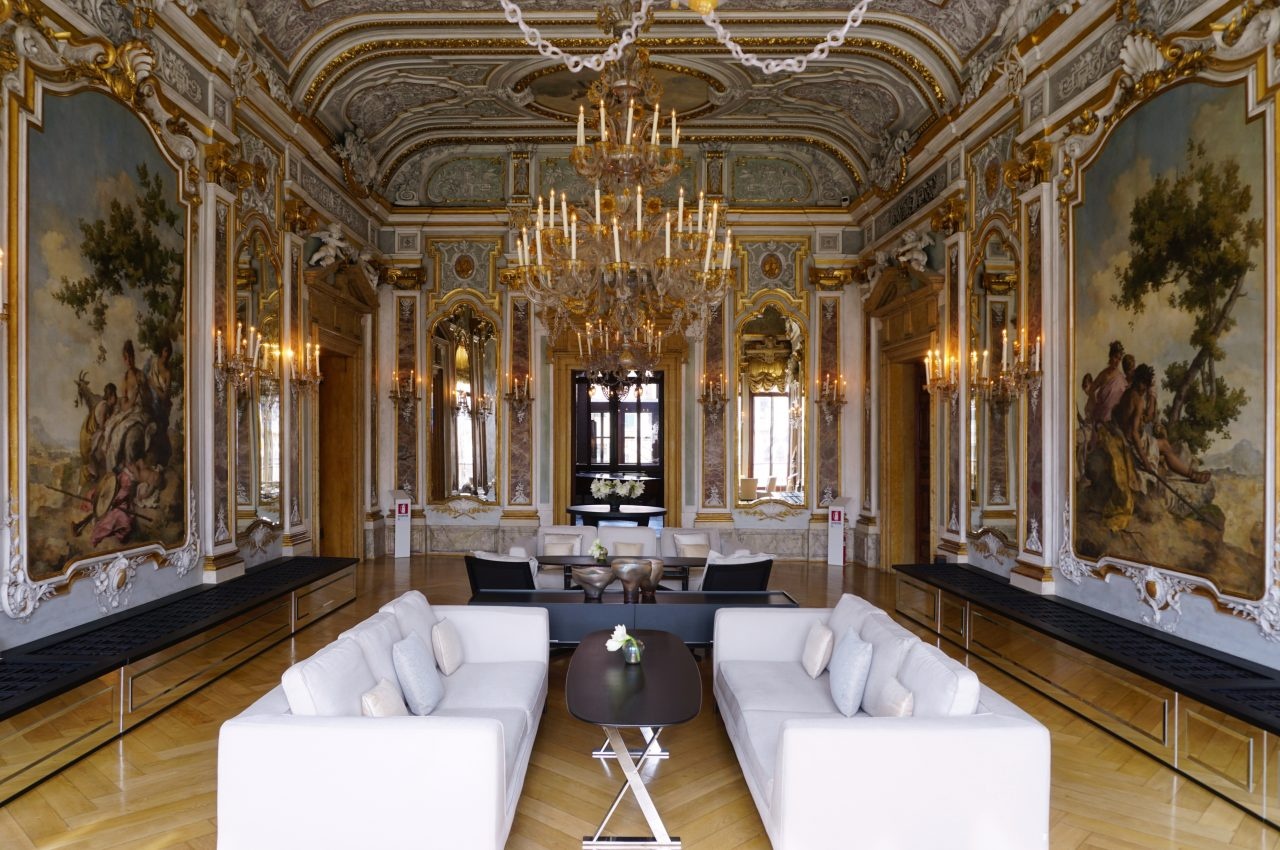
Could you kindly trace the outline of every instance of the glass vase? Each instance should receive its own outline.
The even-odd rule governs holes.
[[[626,664],[640,664],[641,662],[644,646],[642,642],[638,640],[626,642],[622,648],[623,659]]]

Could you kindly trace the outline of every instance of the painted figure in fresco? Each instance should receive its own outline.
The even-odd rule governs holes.
[[[1122,365],[1125,352],[1123,344],[1117,339],[1109,344],[1107,365],[1094,377],[1086,399],[1085,414],[1086,422],[1094,426],[1107,423],[1111,420],[1113,410],[1128,387],[1128,380]]]
[[[146,372],[146,378],[151,408],[151,419],[155,427],[152,431],[148,450],[155,463],[163,467],[168,463],[172,452],[172,448],[168,435],[172,410],[172,370],[170,364],[172,356],[172,343],[167,340],[161,343],[160,350],[150,359]]]

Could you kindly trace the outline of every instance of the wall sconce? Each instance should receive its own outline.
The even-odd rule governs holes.
[[[845,392],[847,387],[847,383],[841,374],[833,380],[828,373],[817,385],[817,391],[815,395],[815,403],[821,412],[824,424],[831,425],[841,412],[841,408],[847,403]]]
[[[300,366],[292,356],[292,348],[288,352],[288,357],[290,361],[290,377],[291,383],[295,390],[310,391],[318,388],[318,384],[323,380],[320,368],[320,345],[308,342],[305,346],[303,362]]]
[[[509,388],[504,397],[517,422],[523,424],[528,414],[531,404],[534,400],[531,388],[531,376],[527,375],[522,385],[518,376],[509,384]]]
[[[1002,331],[1002,342],[1000,368],[994,377],[990,375],[988,352],[983,350],[980,377],[975,380],[973,376],[977,374],[977,352],[971,352],[971,387],[974,395],[985,395],[989,405],[1004,412],[1020,394],[1027,394],[1035,406],[1042,384],[1041,359],[1041,339],[1038,335],[1032,348],[1027,346],[1024,335],[1022,340],[1010,340],[1007,329]]]
[[[721,419],[727,400],[725,375],[722,373],[718,382],[714,378],[710,381],[706,380],[705,373],[700,379],[700,390],[698,398],[698,402],[703,405],[712,424],[718,424]]]
[[[924,358],[926,377],[925,389],[935,396],[940,396],[949,400],[954,400],[959,389],[958,370],[958,358],[946,354],[944,350],[934,349],[927,352]]]
[[[396,404],[402,418],[406,421],[410,421],[415,406],[420,399],[415,370],[409,370],[407,374],[397,370],[393,370],[391,380],[389,396]]]
[[[270,367],[271,358],[275,358],[275,365],[278,370],[280,355],[280,346],[268,343],[264,346],[261,334],[252,325],[245,334],[243,324],[237,322],[234,343],[230,351],[227,350],[221,329],[215,330],[215,379],[219,395],[223,392],[228,381],[237,392],[243,391],[260,375],[270,378],[278,373]]]
[[[483,393],[473,399],[472,409],[476,417],[482,419],[493,416],[495,408],[495,400],[494,396]]]

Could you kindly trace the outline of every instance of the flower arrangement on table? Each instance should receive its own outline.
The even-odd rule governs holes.
[[[589,551],[589,555],[593,557],[597,562],[602,563],[608,556],[608,549],[597,539],[592,541]]]
[[[606,641],[606,648],[610,653],[622,649],[625,663],[635,664],[640,662],[644,644],[636,638],[628,634],[625,626],[620,624],[615,626],[613,633]]]
[[[590,492],[593,498],[600,500],[608,500],[611,496],[621,498],[638,498],[644,493],[644,481],[636,479],[614,479],[603,476],[596,476],[590,486]]]

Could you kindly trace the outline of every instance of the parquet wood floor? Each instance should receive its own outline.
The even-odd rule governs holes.
[[[0,809],[0,846],[3,850],[143,848],[214,848],[216,841],[216,747],[219,725],[273,686],[290,662],[310,654],[400,592],[416,586],[435,603],[461,603],[469,596],[461,557],[433,556],[398,563],[384,558],[360,565],[361,599],[272,649]],[[1280,834],[1042,696],[985,665],[977,670],[985,682],[1028,710],[1050,728],[1053,738],[1052,850],[1128,850],[1144,848],[1280,850]],[[541,725],[508,847],[512,850],[569,850],[594,828],[622,780],[616,766],[592,760],[587,753],[601,742],[600,730],[572,719],[564,709],[563,686],[569,654],[557,651],[552,658],[549,706]],[[695,721],[663,733],[673,758],[647,767],[652,791],[666,823],[693,850],[770,847],[729,744],[711,706],[710,682],[704,682],[704,710]],[[814,564],[776,564],[770,586],[791,592],[804,606],[830,605],[846,589],[891,609],[893,585],[890,576],[854,567],[841,571]],[[629,796],[610,825],[614,834],[645,834],[642,818]],[[849,847],[856,847],[856,823],[851,822]]]

